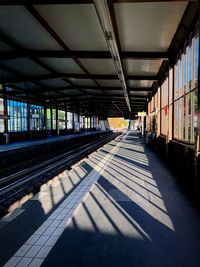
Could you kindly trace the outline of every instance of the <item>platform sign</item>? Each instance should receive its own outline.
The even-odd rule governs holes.
[[[139,112],[137,113],[139,117],[145,117],[146,116],[146,112],[142,111],[144,112]]]

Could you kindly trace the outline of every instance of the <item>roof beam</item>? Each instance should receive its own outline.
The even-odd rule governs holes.
[[[42,26],[57,42],[66,52],[70,52],[70,50],[64,42],[47,22],[40,14],[35,8],[34,6],[29,3],[26,2],[24,5],[32,15]],[[73,59],[85,73],[89,75],[90,74],[83,64],[75,57],[73,57]],[[100,85],[95,81],[97,80],[93,79],[94,82],[100,87]]]
[[[30,3],[34,5],[41,5],[53,4],[51,5],[58,4],[91,4],[94,2],[91,0],[29,0]],[[113,3],[136,3],[141,2],[139,3],[152,2],[163,2],[163,0],[112,0]],[[0,0],[0,5],[24,5],[27,1],[25,0]],[[188,0],[168,0],[168,2],[175,2],[186,1]],[[198,2],[198,0],[193,0],[194,2]]]
[[[106,97],[105,94],[101,95],[88,94],[87,96],[83,96],[75,97],[76,99],[81,101],[82,100],[86,99],[90,100],[90,101],[95,99],[109,101],[116,100],[120,100],[118,101],[122,100],[124,103],[124,96],[109,96],[109,99],[107,95]],[[137,96],[131,96],[130,99],[145,99],[145,101],[147,97],[145,96],[141,96],[135,95]],[[62,99],[66,99],[70,100],[71,98],[71,97],[66,95],[66,96],[62,98]],[[59,98],[61,99],[61,97],[58,97],[54,98],[54,97],[51,99],[59,99]]]
[[[100,59],[111,59],[112,57],[109,51],[59,51],[55,51],[33,50],[27,50],[25,49],[21,51],[13,51],[0,53],[0,60],[7,60],[33,56],[31,57],[46,58],[79,58]],[[168,59],[169,57],[169,53],[167,52],[145,52],[139,51],[141,52],[135,51],[126,51],[122,52],[119,52],[121,58],[124,59]]]
[[[18,45],[5,35],[4,33],[0,32],[0,39],[3,40],[3,41],[14,49],[17,50],[18,53],[22,53],[23,52],[23,48],[22,47]],[[55,75],[56,73],[56,72],[43,62],[37,58],[33,56],[29,56],[29,58],[37,64],[39,65],[50,72]],[[73,83],[71,81],[67,81],[67,82],[73,86]],[[16,75],[20,77],[20,80],[23,76],[20,74]],[[11,73],[12,73],[12,70],[8,71]]]
[[[0,82],[4,83],[9,82],[17,82],[30,81],[45,80],[57,78],[67,78],[82,79],[86,79],[109,80],[118,80],[118,76],[116,75],[95,74],[86,74],[68,73],[54,73],[50,74],[33,76],[24,76],[20,75],[20,77],[16,77],[16,79],[12,80],[8,79],[0,80]],[[154,81],[158,79],[157,76],[135,75],[127,75],[125,76],[127,80],[150,80]]]
[[[102,90],[106,93],[108,92],[117,91],[121,92],[121,87],[103,87],[101,88],[93,86],[77,86],[77,88],[72,87],[68,87],[52,88],[47,88],[43,91],[47,90],[50,91],[56,91],[70,91],[74,89],[89,90],[102,91]],[[130,92],[151,92],[151,88],[142,87],[140,88],[130,88],[132,87],[126,89]],[[28,87],[27,90],[29,90]]]
[[[34,5],[38,5],[53,4],[86,4],[93,3],[93,1],[91,0],[29,0],[29,4],[30,3]],[[0,5],[23,5],[28,2],[26,1],[28,0],[0,0]]]

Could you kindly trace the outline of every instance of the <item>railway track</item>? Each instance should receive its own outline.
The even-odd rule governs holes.
[[[38,164],[15,173],[1,178],[0,181],[0,204],[1,210],[5,210],[13,203],[17,200],[21,198],[28,193],[32,192],[34,193],[38,192],[40,186],[64,170],[68,169],[74,164],[86,156],[93,152],[119,135],[119,133],[112,133],[105,136],[100,140],[94,141],[88,144],[82,146],[50,159]]]

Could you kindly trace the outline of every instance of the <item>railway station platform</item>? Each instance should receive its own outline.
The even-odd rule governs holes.
[[[112,132],[109,130],[99,130],[97,131],[91,131],[79,133],[70,134],[62,136],[57,136],[35,140],[28,140],[28,141],[12,143],[8,144],[0,145],[0,168],[2,169],[0,172],[4,171],[3,169],[13,167],[13,165],[20,164],[27,160],[31,161],[41,156],[45,156],[52,153],[60,153],[64,149],[65,152],[71,149],[93,141],[98,139]]]
[[[56,142],[61,142],[63,141],[81,137],[90,136],[98,134],[102,134],[110,131],[104,131],[98,130],[100,131],[92,131],[79,133],[73,134],[69,134],[62,136],[52,136],[48,138],[44,138],[37,140],[30,140],[21,142],[17,142],[13,143],[0,145],[0,153],[4,153],[8,151],[12,151],[21,149],[26,148],[30,148],[30,147],[48,144]]]
[[[67,266],[72,267],[85,266],[103,266],[172,267],[198,267],[200,263],[199,249],[200,245],[200,230],[199,225],[200,215],[177,184],[177,180],[155,153],[144,146],[136,133],[129,131],[99,149],[88,157],[75,164],[71,170],[63,172],[53,179],[51,183],[42,186],[40,192],[22,206],[0,220],[0,266],[10,267],[17,266]]]

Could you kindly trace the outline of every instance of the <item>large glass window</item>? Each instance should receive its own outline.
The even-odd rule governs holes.
[[[4,115],[4,99],[2,98],[0,98],[0,115]],[[0,133],[3,133],[5,131],[4,124],[4,120],[2,119],[0,119]]]
[[[11,132],[16,132],[27,131],[28,120],[27,103],[26,103],[10,100],[7,101],[8,109],[8,114],[9,118],[8,123],[8,131]]]
[[[4,124],[4,120],[2,119],[0,119],[0,133],[3,133],[5,131]]]
[[[161,119],[162,117],[161,124],[161,132],[163,135],[167,135],[168,129],[168,119],[169,107],[168,103],[169,93],[168,78],[166,78],[166,79],[161,87]]]
[[[85,121],[85,116],[80,116],[80,127],[81,129],[85,129],[86,128]]]
[[[4,115],[4,99],[2,98],[0,98],[0,115]]]
[[[66,127],[66,112],[62,110],[58,110],[58,125],[59,129],[65,129]]]
[[[30,130],[43,130],[44,128],[44,107],[37,105],[30,105]]]
[[[193,52],[192,41],[188,48],[188,89],[191,90],[192,88],[192,76],[193,62],[192,57],[193,59],[192,54]]]
[[[194,96],[194,139],[195,143],[197,141],[198,131],[198,72],[199,54],[199,37],[197,34],[194,39],[194,85],[195,89]]]
[[[57,124],[56,119],[56,109],[52,109],[52,116],[53,130],[57,129],[56,128],[56,122]]]
[[[73,129],[73,113],[71,112],[67,112],[67,129]]]
[[[198,73],[199,51],[199,38],[197,34],[190,43],[182,56],[178,61],[175,67],[175,90],[174,94],[175,98],[174,107],[174,137],[188,142],[192,143],[196,142],[198,133],[197,127],[198,121]]]
[[[51,109],[48,108],[46,111],[46,126],[47,130],[51,130]]]
[[[160,133],[159,126],[159,122],[161,122],[161,133],[165,135],[168,133],[168,128],[172,126],[172,122],[174,122],[174,128],[173,137],[177,139],[192,143],[196,143],[198,134],[198,75],[199,53],[199,36],[196,34],[190,42],[188,46],[177,62],[174,67],[174,71],[170,70],[169,75],[169,85],[167,79],[165,81],[161,87],[161,89],[159,87],[157,93],[152,99],[148,106],[149,113],[152,115],[154,104],[159,106],[160,92],[161,91],[161,103],[160,110],[158,107],[157,118],[157,133]],[[172,137],[172,133],[170,130],[169,136],[170,140]],[[156,95],[158,97],[156,100]],[[175,112],[172,114],[173,110]]]

